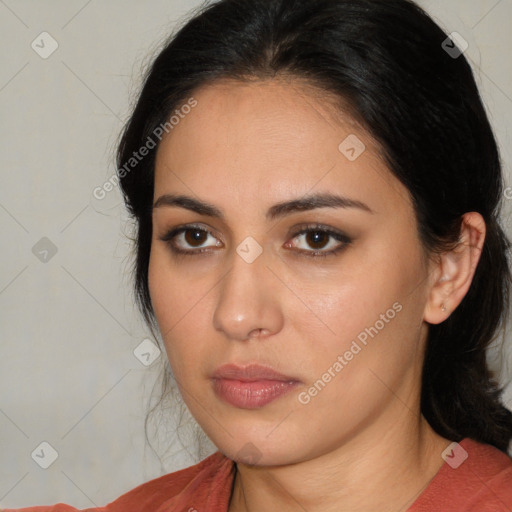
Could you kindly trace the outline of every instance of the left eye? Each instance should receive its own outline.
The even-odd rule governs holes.
[[[321,249],[332,248],[332,243],[330,248],[329,245],[329,238],[333,242],[333,236],[325,231],[313,230],[309,230],[295,237],[300,239],[301,238],[312,248],[317,249]],[[336,243],[333,244],[336,246]]]
[[[325,256],[330,254],[334,254],[341,250],[352,241],[345,235],[325,228],[313,227],[308,227],[299,232],[294,235],[293,240],[297,239],[306,243],[306,249],[302,248],[300,252],[307,256]],[[298,246],[288,243],[284,245],[289,248]],[[314,249],[313,251],[307,249],[308,247]]]

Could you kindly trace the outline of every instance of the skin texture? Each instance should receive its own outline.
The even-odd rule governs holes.
[[[156,157],[154,200],[165,194],[184,194],[209,203],[224,211],[224,221],[177,207],[162,206],[153,209],[153,236],[149,269],[151,299],[170,363],[185,402],[200,425],[220,450],[239,464],[229,511],[388,511],[406,510],[443,464],[441,453],[451,442],[435,434],[420,413],[420,378],[428,324],[443,322],[462,300],[470,285],[485,235],[485,223],[478,213],[465,214],[460,248],[435,259],[427,258],[419,239],[414,212],[407,189],[392,175],[380,157],[379,146],[347,115],[333,115],[332,105],[304,84],[276,79],[248,83],[221,81],[193,93],[198,105],[163,138]],[[212,390],[211,374],[222,364],[231,363],[242,365],[257,362],[301,381],[296,389],[259,409],[242,409],[223,402]],[[333,193],[366,203],[373,213],[355,208],[323,208],[297,212],[269,222],[265,214],[272,205],[316,193]],[[350,361],[306,405],[297,398],[326,373],[365,329],[374,325],[395,303],[401,307]],[[352,240],[339,253],[322,258],[303,255],[317,250],[326,251],[342,244],[332,237],[315,238],[294,234],[313,222],[344,233]],[[207,249],[203,254],[174,255],[170,242],[161,240],[172,228],[191,223],[213,232],[194,244],[194,237],[179,235],[173,242],[185,250]],[[367,148],[355,161],[350,161],[338,148],[341,142],[354,133]],[[248,236],[257,241],[263,251],[252,263],[245,262],[236,249]]]

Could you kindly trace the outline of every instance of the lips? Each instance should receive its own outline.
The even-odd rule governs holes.
[[[269,367],[253,364],[244,367],[231,364],[226,364],[217,369],[212,376],[213,390],[219,398],[233,406],[245,409],[253,409],[260,408],[283,396],[300,384],[299,380],[293,377],[282,374]]]
[[[217,369],[213,374],[213,378],[229,379],[250,382],[263,380],[282,381],[284,382],[297,381],[294,377],[284,375],[268,367],[256,364],[251,364],[243,367],[232,364],[226,364]]]

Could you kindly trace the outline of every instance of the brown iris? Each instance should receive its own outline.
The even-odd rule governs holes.
[[[206,241],[208,234],[206,231],[198,229],[189,229],[185,231],[185,239],[188,244],[192,246],[196,243],[199,245],[201,245]]]
[[[309,231],[306,235],[306,241],[312,248],[319,249],[323,248],[328,242],[330,235],[324,232],[320,231]]]

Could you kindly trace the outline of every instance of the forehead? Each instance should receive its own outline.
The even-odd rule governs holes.
[[[375,141],[347,114],[335,108],[333,97],[301,83],[268,80],[248,83],[229,81],[215,83],[196,90],[192,95],[197,104],[189,113],[181,115],[179,122],[163,137],[158,149],[155,170],[155,194],[173,192],[193,193],[204,198],[228,198],[239,205],[263,194],[270,194],[275,201],[305,194],[312,191],[328,191],[335,189],[347,195],[372,195],[377,185],[382,200],[394,193],[404,194],[396,180],[384,164]],[[353,153],[346,153],[347,145],[355,148],[357,159],[353,160]]]
[[[336,141],[341,131],[340,120],[346,132],[355,131],[356,125],[348,115],[336,117],[332,96],[319,90],[305,84],[279,80],[244,82],[223,80],[201,88],[192,94],[198,105],[188,114],[182,117],[160,144],[159,153],[165,153],[179,159],[182,153],[171,151],[185,144],[187,149],[193,140],[197,151],[193,155],[195,159],[225,158],[256,152],[262,158],[269,157],[275,159],[284,154],[298,161],[305,154],[318,158],[328,144],[334,142],[337,149]],[[327,140],[327,131],[331,136]]]

